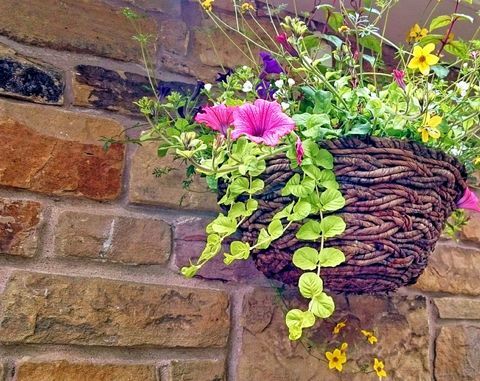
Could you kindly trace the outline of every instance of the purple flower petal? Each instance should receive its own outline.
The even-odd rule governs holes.
[[[264,76],[270,74],[279,74],[285,72],[279,63],[279,62],[268,53],[266,52],[259,52],[261,59],[262,57],[263,65],[263,70],[262,74],[264,74]],[[260,76],[262,79],[262,75]]]

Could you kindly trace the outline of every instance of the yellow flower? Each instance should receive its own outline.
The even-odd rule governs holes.
[[[409,43],[418,42],[424,37],[428,34],[428,30],[426,28],[422,28],[417,24],[415,24],[410,30],[408,34],[407,33],[406,41]]]
[[[340,322],[338,323],[337,323],[332,332],[333,332],[334,335],[339,334],[342,328],[343,328],[347,325],[346,324],[345,322]]]
[[[442,121],[441,117],[437,115],[431,117],[431,114],[427,113],[424,118],[423,125],[417,130],[421,133],[422,141],[424,143],[428,142],[429,138],[435,139],[439,138],[441,134],[438,127]]]
[[[387,377],[387,374],[385,370],[384,369],[384,363],[376,358],[374,358],[374,363],[373,367],[376,373],[380,380],[384,377]]]
[[[253,4],[246,2],[242,4],[241,4],[240,8],[242,12],[247,12],[249,11],[254,12],[255,10],[255,8]]]
[[[350,28],[348,26],[344,25],[342,25],[342,26],[338,28],[338,32],[341,33],[346,33],[350,31]]]
[[[374,344],[379,340],[375,337],[373,332],[365,330],[361,330],[361,332],[367,339],[369,343],[373,345]]]
[[[480,164],[480,156],[474,159],[474,163],[475,165]]]
[[[344,342],[343,344],[342,342],[340,349],[342,353],[345,353],[348,348],[348,343]]]
[[[203,0],[205,1],[201,1],[201,5],[205,11],[210,12],[212,11],[213,4],[215,0]]]
[[[431,53],[434,51],[435,47],[434,43],[428,43],[425,47],[415,46],[413,52],[413,57],[408,64],[408,68],[412,69],[416,69],[418,68],[420,72],[424,75],[428,75],[430,70],[430,66],[434,65],[439,62],[439,57],[438,57]]]
[[[325,353],[326,357],[329,361],[329,369],[334,369],[334,368],[340,372],[341,372],[343,368],[343,364],[347,361],[345,352],[343,352],[337,348],[332,352],[327,352]]]

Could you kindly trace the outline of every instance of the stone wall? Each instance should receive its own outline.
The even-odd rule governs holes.
[[[131,102],[145,94],[146,82],[137,45],[131,38],[133,27],[118,13],[122,6],[130,6],[149,15],[143,27],[157,36],[158,78],[176,88],[190,88],[197,78],[211,81],[221,66],[241,64],[245,59],[241,52],[225,49],[229,40],[213,28],[193,1],[167,0],[1,0],[0,5],[0,258],[0,381],[218,381],[375,380],[374,374],[351,373],[353,366],[368,363],[375,355],[385,360],[390,380],[480,381],[480,216],[474,216],[460,243],[441,242],[419,284],[389,297],[337,297],[337,318],[375,330],[380,342],[375,346],[350,345],[351,366],[342,375],[329,372],[325,363],[310,355],[302,344],[289,342],[283,322],[282,305],[269,283],[247,262],[224,269],[219,260],[203,271],[200,278],[186,281],[177,270],[201,249],[204,227],[215,211],[215,198],[198,182],[195,193],[185,193],[180,180],[181,166],[167,159],[156,159],[154,145],[141,147],[114,145],[105,153],[99,138],[113,135],[141,121]],[[333,327],[333,319],[315,330],[312,338],[321,346]],[[217,0],[217,10],[226,20],[230,19],[228,0]],[[159,179],[152,175],[154,168],[163,166],[176,168]],[[286,294],[287,301],[297,297]]]

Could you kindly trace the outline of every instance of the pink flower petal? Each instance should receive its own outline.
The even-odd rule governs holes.
[[[457,207],[463,209],[467,209],[472,210],[478,212],[480,212],[480,202],[476,194],[468,188],[467,187],[464,194],[461,198],[457,203]]]
[[[304,154],[304,150],[301,139],[297,135],[296,148],[296,156],[297,164],[300,165],[301,165],[303,158]]]
[[[233,113],[236,107],[229,107],[223,104],[207,107],[204,108],[202,113],[198,113],[195,118],[195,122],[202,124],[202,123],[206,125],[213,130],[221,132],[224,135],[226,135],[228,129],[233,123]]]
[[[233,113],[234,123],[234,129],[231,135],[232,139],[237,139],[244,134],[250,140],[259,144],[263,144],[271,146],[276,146],[279,142],[280,138],[290,133],[295,127],[294,121],[283,112],[280,104],[275,101],[271,102],[261,99],[257,99],[254,104],[247,103],[237,108]]]

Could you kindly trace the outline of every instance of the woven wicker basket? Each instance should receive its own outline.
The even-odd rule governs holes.
[[[322,268],[321,273],[326,288],[334,292],[365,293],[383,293],[396,290],[400,286],[413,284],[427,266],[428,258],[441,234],[446,220],[456,207],[456,202],[462,195],[466,187],[464,168],[457,160],[441,152],[430,149],[413,142],[382,138],[345,138],[326,142],[321,145],[333,154],[337,178],[346,199],[346,206],[339,212],[347,224],[347,228],[343,235],[327,241],[327,246],[337,247],[345,253],[347,259],[345,263],[335,268]],[[267,226],[273,215],[292,201],[290,197],[282,197],[279,192],[294,173],[287,158],[279,156],[267,162],[267,171],[261,176],[265,183],[264,192],[257,197],[259,208],[240,228],[243,241],[255,242],[260,229]],[[272,244],[268,249],[255,252],[254,257],[257,268],[267,276],[288,284],[296,284],[301,273],[291,262],[293,251],[311,242],[298,241],[294,235],[300,226],[291,226],[284,236]]]

